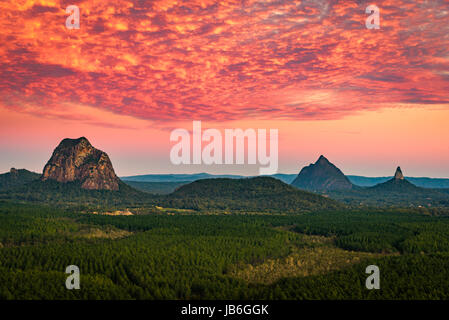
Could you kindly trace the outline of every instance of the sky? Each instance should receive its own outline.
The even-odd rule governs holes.
[[[140,0],[96,1],[13,0],[0,2],[0,173],[15,167],[40,172],[54,149],[63,138],[87,137],[92,145],[108,153],[119,176],[152,173],[187,173],[202,172],[252,175],[258,172],[259,165],[175,165],[170,162],[170,132],[177,127],[192,131],[192,121],[201,120],[204,128],[278,129],[279,135],[279,173],[296,173],[323,154],[347,174],[382,176],[392,175],[399,164],[406,176],[449,177],[449,0],[419,1],[397,0],[350,1],[311,0],[235,1],[144,1]],[[369,15],[364,9],[374,3],[380,10],[380,29],[367,29],[365,22]],[[80,29],[67,29],[68,5],[77,5],[80,11]]]

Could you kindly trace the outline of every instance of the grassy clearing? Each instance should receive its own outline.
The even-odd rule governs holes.
[[[301,277],[326,273],[332,271],[341,269],[350,265],[358,263],[365,259],[383,256],[381,254],[362,252],[349,251],[338,248],[333,245],[333,239],[321,236],[312,236],[304,235],[305,248],[295,248],[292,253],[286,257],[278,259],[269,259],[260,264],[256,265],[249,264],[241,266],[237,265],[231,270],[230,275],[234,277],[250,283],[257,283],[270,284],[282,278]]]
[[[174,214],[193,214],[198,213],[194,210],[188,209],[167,208],[158,206],[155,206],[155,208],[158,212],[163,213],[165,213],[169,215]]]
[[[84,226],[77,232],[73,234],[74,237],[79,238],[93,239],[97,238],[112,239],[118,239],[126,237],[132,235],[133,233],[128,231],[115,228],[111,227],[97,228],[98,227]]]

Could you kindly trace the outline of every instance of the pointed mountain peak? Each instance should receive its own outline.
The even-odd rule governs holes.
[[[394,178],[396,180],[404,180],[404,176],[403,175],[400,167],[398,166],[395,173]]]
[[[328,159],[322,155],[320,155],[320,156],[316,162],[317,163],[325,164],[326,163],[330,163]]]
[[[315,163],[301,169],[300,173],[292,183],[292,185],[302,189],[313,191],[351,189],[352,185],[346,176],[334,165],[326,158],[322,154]]]
[[[404,193],[404,194],[409,193],[414,193],[420,191],[424,191],[424,189],[418,187],[404,178],[401,168],[397,167],[394,177],[386,182],[380,183],[372,187],[368,187],[371,189],[383,192]]]

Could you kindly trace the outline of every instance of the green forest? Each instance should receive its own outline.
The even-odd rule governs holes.
[[[189,211],[163,210],[152,207],[129,216],[116,216],[93,214],[88,209],[75,206],[63,207],[16,200],[0,200],[0,299],[448,299],[449,293],[449,216],[405,209],[349,209],[319,210],[289,214],[237,214],[231,213],[201,214]],[[65,286],[66,277],[65,268],[70,265],[78,265],[81,275],[81,290],[68,290]],[[367,290],[365,268],[372,264],[380,267],[380,290]]]

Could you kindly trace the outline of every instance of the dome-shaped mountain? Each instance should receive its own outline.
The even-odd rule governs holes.
[[[352,189],[353,185],[340,169],[330,162],[322,154],[315,163],[305,167],[302,169],[296,178],[292,183],[293,186],[303,189],[313,191],[342,190]]]
[[[75,181],[80,182],[82,188],[92,190],[119,190],[119,179],[115,173],[108,155],[104,152],[93,147],[85,137],[75,139],[63,139],[53,152],[52,156],[44,168],[41,180],[55,180],[59,182],[71,182]]]
[[[332,209],[338,209],[344,207],[340,203],[331,199],[310,192],[299,190],[277,179],[269,177],[255,177],[253,178],[234,179],[222,178],[198,180],[186,185],[180,187],[174,192],[167,196],[165,205],[171,207],[180,207],[188,209],[228,210],[232,211],[255,212],[271,212],[294,213],[308,211]]]

